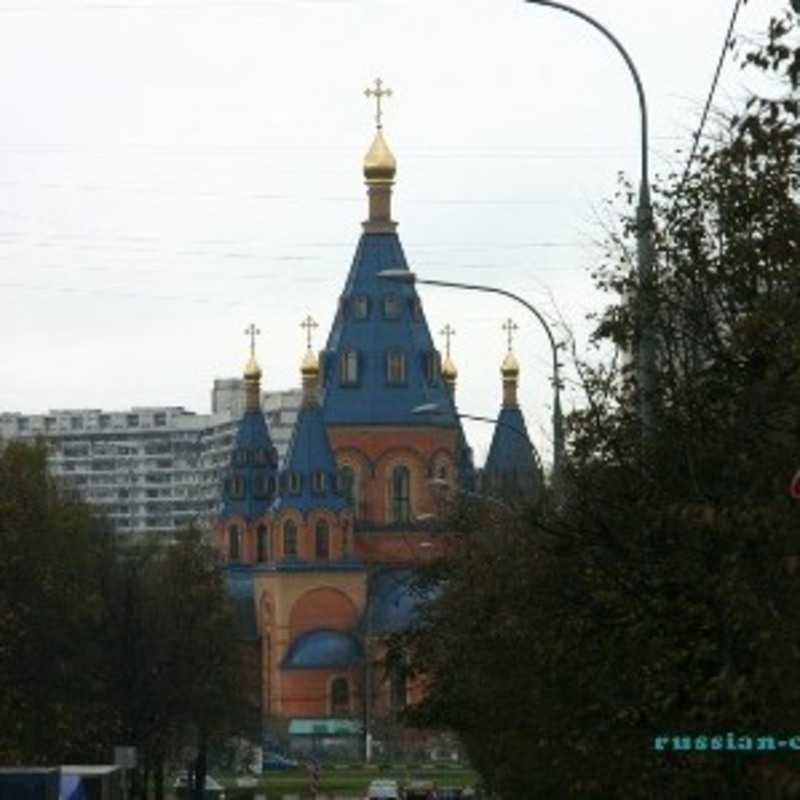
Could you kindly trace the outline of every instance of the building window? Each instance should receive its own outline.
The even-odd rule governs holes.
[[[404,466],[397,466],[392,472],[390,482],[390,506],[391,522],[396,523],[402,523],[410,521],[411,514],[410,495],[410,474],[408,468]]]
[[[392,709],[401,709],[405,707],[407,703],[407,693],[405,676],[398,671],[394,671],[391,676],[390,683],[390,704]]]
[[[359,295],[352,298],[351,305],[353,318],[357,320],[364,320],[368,318],[369,314],[369,300],[367,296],[363,295]]]
[[[355,385],[358,381],[358,355],[356,351],[352,350],[347,350],[341,355],[340,376],[342,385]]]
[[[229,529],[229,560],[234,561],[239,560],[240,556],[240,532],[238,526],[232,525]]]
[[[344,465],[339,470],[339,492],[351,505],[355,505],[356,478],[354,469],[348,465]]]
[[[139,414],[130,414],[126,416],[126,422],[128,427],[139,427]]]
[[[424,355],[424,367],[426,378],[429,384],[437,384],[441,377],[441,357],[437,350],[431,350]]]
[[[296,558],[298,554],[297,543],[297,527],[293,521],[289,520],[284,524],[283,531],[283,554],[285,558]]]
[[[270,538],[269,530],[264,524],[257,527],[257,562],[264,562],[269,560],[271,555]]]
[[[326,485],[326,477],[324,471],[314,471],[312,479],[312,488],[315,493],[324,493]]]
[[[390,351],[387,355],[386,359],[387,379],[387,383],[395,385],[404,384],[406,380],[406,365],[404,353],[397,351]]]
[[[301,477],[299,473],[294,472],[290,472],[288,476],[288,489],[290,493],[295,494],[299,494],[301,489]]]
[[[245,492],[245,483],[244,479],[240,476],[234,476],[232,483],[232,497],[236,499],[243,499]]]
[[[398,295],[394,294],[387,294],[383,300],[383,310],[385,319],[395,320],[400,318],[402,309],[401,301]]]
[[[70,421],[72,430],[78,430],[83,429],[83,419],[80,417],[72,417]]]
[[[342,556],[345,557],[351,555],[351,536],[349,528],[349,524],[347,520],[344,520],[342,527]]]
[[[265,499],[268,495],[268,481],[267,476],[262,473],[257,473],[254,477],[254,494],[257,499]]]
[[[154,422],[155,426],[165,426],[167,423],[166,413],[162,412],[157,412],[154,416]]]
[[[350,695],[349,684],[346,678],[338,677],[333,680],[331,684],[331,693],[330,702],[332,714],[348,713],[350,704]]]
[[[319,521],[316,526],[315,535],[315,546],[316,558],[319,560],[327,560],[330,556],[330,542],[329,527],[326,521]]]

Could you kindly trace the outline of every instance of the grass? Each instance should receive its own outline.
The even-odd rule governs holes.
[[[379,778],[394,778],[402,782],[415,779],[420,780],[434,781],[441,786],[474,786],[477,780],[476,772],[460,766],[418,764],[412,765],[329,766],[320,770],[319,794],[349,794],[362,797],[370,781]],[[258,793],[265,794],[271,800],[284,794],[293,794],[310,797],[311,778],[306,769],[302,767],[282,772],[265,772],[258,780],[256,787],[244,789],[236,786],[235,776],[215,775],[225,788],[227,796],[233,800],[249,798]]]

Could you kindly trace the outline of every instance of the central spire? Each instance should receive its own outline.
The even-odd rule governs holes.
[[[364,93],[368,99],[373,97],[377,100],[376,123],[376,133],[371,146],[364,159],[364,174],[368,190],[369,206],[369,219],[362,224],[366,233],[394,233],[397,224],[391,218],[391,192],[396,172],[396,161],[384,138],[382,120],[383,112],[381,102],[383,98],[392,96],[392,89],[383,89],[383,82],[378,77],[375,81],[375,89],[367,88]]]

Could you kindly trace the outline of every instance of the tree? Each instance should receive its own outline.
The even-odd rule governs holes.
[[[659,737],[775,733],[779,739],[800,728],[800,689],[797,685],[800,585],[794,572],[798,551],[798,510],[786,491],[800,451],[800,128],[796,98],[800,68],[797,20],[789,14],[772,22],[764,45],[743,56],[744,64],[771,71],[782,78],[773,96],[753,98],[716,140],[701,150],[686,179],[670,175],[656,191],[658,279],[654,288],[659,359],[655,437],[642,447],[633,363],[580,364],[587,406],[570,417],[569,501],[516,516],[488,510],[462,509],[454,520],[457,532],[447,555],[422,578],[439,589],[417,629],[393,640],[391,654],[406,657],[428,686],[424,700],[407,715],[415,723],[450,727],[460,734],[483,777],[500,796],[693,797],[756,797],[782,781],[799,783],[785,752],[717,751],[711,739],[696,739],[703,749],[684,751]],[[596,276],[600,287],[623,295],[598,318],[594,341],[631,351],[638,335],[636,283],[630,257],[634,226],[631,195],[623,184],[621,198],[627,205]]]
[[[102,713],[104,698],[102,674],[98,669],[101,602],[95,567],[100,556],[99,527],[84,504],[60,488],[47,472],[45,445],[28,446],[12,442],[0,451],[0,659],[0,757],[4,762],[67,763],[79,755],[98,758],[97,741],[104,741],[111,721]]]

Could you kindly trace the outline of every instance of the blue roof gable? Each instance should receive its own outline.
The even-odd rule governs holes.
[[[538,457],[529,437],[523,415],[518,406],[504,406],[501,410],[495,429],[484,471],[492,479],[515,476],[523,481],[536,485],[542,483]]]
[[[457,422],[440,374],[439,361],[414,286],[376,277],[381,270],[408,268],[399,239],[395,233],[364,233],[359,242],[324,353],[323,413],[326,425],[399,425],[457,427]],[[447,413],[441,415],[419,416],[410,414],[413,407],[434,402]],[[344,362],[347,353],[353,354],[348,372]]]
[[[293,508],[305,513],[313,509],[326,509],[338,512],[348,507],[348,501],[338,493],[337,468],[325,427],[321,408],[315,403],[305,402],[298,415],[280,476],[278,496],[275,500],[274,509]]]
[[[248,519],[253,519],[268,510],[274,498],[278,463],[277,452],[272,442],[263,413],[259,410],[247,410],[243,416],[238,429],[230,464],[225,474],[222,516],[240,515]]]
[[[363,650],[356,637],[341,631],[325,629],[318,629],[303,634],[293,643],[281,664],[282,669],[345,667],[356,665],[363,660]]]

